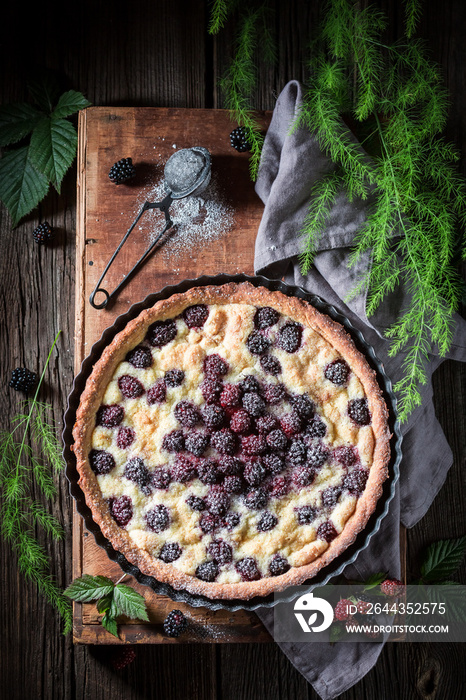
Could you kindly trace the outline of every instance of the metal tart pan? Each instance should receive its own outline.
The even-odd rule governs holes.
[[[82,392],[96,362],[100,357],[104,349],[122,329],[142,311],[153,306],[156,302],[195,287],[211,285],[217,286],[231,282],[248,282],[255,286],[262,286],[271,291],[279,291],[289,296],[295,296],[307,301],[319,311],[329,316],[344,327],[375,372],[389,411],[389,427],[391,434],[391,457],[389,465],[389,477],[384,483],[382,494],[366,526],[347,549],[314,577],[301,585],[309,585],[309,591],[316,587],[324,585],[341,574],[346,566],[353,563],[362,550],[367,548],[373,536],[378,532],[382,521],[387,514],[399,476],[402,437],[396,409],[396,401],[391,382],[384,370],[382,362],[378,359],[372,346],[367,343],[362,333],[352,325],[350,321],[333,306],[300,287],[288,285],[279,280],[272,280],[259,276],[220,274],[216,276],[205,276],[195,279],[187,279],[176,285],[164,287],[161,291],[149,295],[142,301],[133,305],[127,312],[119,316],[111,326],[105,330],[83,362],[69,394],[62,437],[64,447],[63,451],[70,493],[76,503],[77,510],[83,518],[87,530],[93,534],[96,542],[107,554],[110,559],[118,563],[124,572],[134,577],[140,584],[148,586],[157,594],[169,596],[172,600],[185,603],[194,607],[206,607],[212,610],[224,609],[235,611],[240,609],[255,610],[262,607],[270,608],[281,602],[291,602],[303,590],[293,585],[290,590],[263,597],[258,596],[248,600],[212,599],[183,590],[176,590],[171,586],[143,573],[114,548],[94,521],[78,483],[79,475],[76,468],[76,461],[71,447],[73,443],[72,432]]]

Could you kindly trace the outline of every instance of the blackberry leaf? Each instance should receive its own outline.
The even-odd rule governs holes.
[[[132,619],[148,620],[148,616],[144,597],[132,588],[124,584],[119,584],[115,586],[112,606],[112,610],[118,611],[118,614],[123,614]]]
[[[455,574],[461,563],[466,550],[466,536],[460,538],[445,540],[441,540],[433,543],[427,548],[425,557],[421,569],[421,575],[423,583],[438,583],[445,579],[448,579]]]
[[[31,154],[31,160],[36,168],[52,183],[59,194],[64,176],[75,158],[77,147],[77,136],[75,128],[68,120],[53,117],[42,119],[33,130],[30,144]]]
[[[118,632],[117,623],[114,617],[113,618],[108,610],[104,615],[102,619],[102,624],[105,629],[115,637],[119,638]]]
[[[35,168],[30,157],[30,146],[25,146],[6,152],[0,161],[0,198],[9,211],[14,227],[18,224],[19,220],[29,213],[47,194],[49,187],[49,183],[46,177]]]
[[[0,108],[0,146],[3,147],[18,142],[32,131],[41,117],[41,113],[27,103],[15,103],[5,105]]]
[[[68,597],[78,602],[90,602],[112,594],[114,587],[114,583],[109,579],[103,576],[92,576],[88,574],[84,574],[83,576],[75,580],[65,589],[64,594]]]
[[[53,111],[52,116],[55,119],[68,117],[78,111],[87,107],[91,104],[80,92],[73,90],[69,90],[61,95],[56,106]]]

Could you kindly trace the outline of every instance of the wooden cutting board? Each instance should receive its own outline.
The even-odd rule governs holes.
[[[263,208],[249,176],[249,154],[238,154],[230,145],[229,134],[235,126],[226,110],[90,107],[79,114],[77,241],[76,268],[76,328],[75,365],[76,373],[105,328],[111,326],[116,318],[149,294],[188,278],[225,273],[253,273],[254,243]],[[195,146],[205,146],[212,154],[212,184],[205,194],[205,203],[195,215],[194,227],[200,233],[193,239],[184,222],[128,283],[110,308],[96,311],[90,304],[89,298],[105,266],[145,200],[150,199],[162,181],[165,162],[177,149]],[[144,595],[149,609],[150,624],[125,622],[119,625],[121,643],[273,641],[255,614],[246,612],[212,611],[202,608],[192,608],[155,593],[128,576],[126,580]],[[120,567],[109,559],[84,526],[81,516],[74,509],[73,526],[73,579],[85,573],[106,575],[116,582],[122,575]],[[115,260],[102,285],[110,292],[117,286],[146,248],[161,224],[161,218],[148,213],[144,215]],[[119,642],[99,624],[100,617],[94,605],[75,604],[74,609],[74,642],[105,645]],[[195,623],[179,641],[163,636],[162,622],[172,608],[183,609]],[[137,174],[128,184],[114,185],[107,175],[114,162],[127,157],[132,158]],[[265,130],[270,118],[269,112],[260,115]]]

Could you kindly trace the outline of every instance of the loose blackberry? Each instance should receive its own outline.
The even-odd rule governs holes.
[[[136,656],[136,652],[134,648],[130,646],[123,646],[112,651],[111,663],[114,669],[118,671],[121,670],[129,665],[135,660]]]
[[[359,426],[365,426],[370,424],[371,420],[371,415],[369,411],[367,399],[363,398],[351,400],[348,404],[348,414],[351,419]]]
[[[227,362],[217,354],[214,353],[206,356],[203,363],[203,369],[204,373],[207,377],[218,378],[227,374],[229,370],[229,367]]]
[[[182,316],[184,321],[189,328],[201,328],[204,324],[208,317],[209,313],[209,309],[207,305],[203,304],[197,304],[199,305],[194,305],[187,308],[182,312]]]
[[[276,376],[282,372],[281,364],[277,358],[271,355],[262,355],[260,358],[260,364],[264,372],[273,376]]]
[[[163,544],[163,545],[159,554],[159,558],[166,563],[171,563],[178,559],[182,555],[182,550],[179,544],[175,542],[167,542]]]
[[[258,308],[254,316],[254,323],[255,327],[259,330],[263,330],[272,326],[276,324],[279,320],[280,316],[279,312],[274,309],[270,307],[261,307],[263,308]]]
[[[333,508],[337,503],[341,494],[341,488],[336,486],[334,487],[329,487],[322,492],[322,505],[329,508]]]
[[[239,386],[234,384],[225,384],[219,398],[221,406],[226,409],[236,408],[240,406],[242,392]]]
[[[150,387],[147,393],[147,404],[151,405],[163,403],[166,401],[166,387],[165,383],[163,379],[156,382],[152,387]]]
[[[264,480],[267,474],[267,470],[266,468],[260,459],[253,459],[248,461],[244,469],[244,478],[250,486],[256,487],[260,485]]]
[[[250,416],[256,418],[262,415],[265,411],[266,406],[264,400],[257,393],[249,392],[243,395],[242,402],[243,408],[247,411]]]
[[[327,447],[323,443],[319,442],[315,442],[310,445],[307,450],[307,463],[314,468],[318,468],[322,466],[328,458],[330,453]]]
[[[241,448],[244,454],[252,456],[263,454],[267,449],[267,443],[265,437],[262,435],[250,435],[242,437],[241,442]]]
[[[101,405],[98,410],[96,416],[96,425],[108,428],[112,428],[118,426],[122,421],[124,417],[124,408],[116,403],[111,405]]]
[[[183,400],[176,404],[174,411],[174,416],[183,427],[191,428],[202,421],[200,412],[197,406],[187,400]]]
[[[206,427],[212,430],[219,429],[224,425],[226,416],[225,411],[219,406],[212,404],[210,405],[204,405],[201,410],[202,418]]]
[[[255,425],[257,432],[261,435],[267,435],[279,426],[278,419],[274,415],[270,414],[265,414],[258,417],[255,421]]]
[[[298,438],[294,438],[291,442],[286,454],[286,460],[287,464],[293,467],[301,466],[305,463],[307,454],[307,448],[303,441]],[[286,441],[286,437],[283,432],[282,434]]]
[[[162,448],[168,452],[172,453],[176,453],[180,452],[184,450],[185,442],[183,431],[178,429],[179,430],[174,430],[164,436],[162,442]]]
[[[268,501],[268,495],[264,488],[255,488],[247,493],[244,498],[244,503],[247,508],[255,510],[260,510],[266,506]]]
[[[305,466],[300,466],[295,469],[292,474],[292,480],[294,485],[297,489],[301,489],[306,487],[313,483],[315,479],[316,473],[314,469],[307,465],[303,465]]]
[[[230,494],[240,494],[244,492],[245,486],[243,480],[240,476],[236,475],[229,475],[224,478],[223,485],[226,492]]]
[[[314,403],[306,393],[301,395],[297,395],[290,398],[290,402],[293,408],[302,419],[309,419],[314,415],[315,407]]]
[[[395,597],[403,594],[405,590],[405,586],[400,580],[392,579],[386,579],[380,586],[382,593],[388,596]]]
[[[230,429],[238,434],[242,434],[246,433],[250,430],[252,421],[251,422],[251,418],[245,409],[238,409],[233,415],[230,420]]]
[[[284,415],[280,420],[280,424],[283,431],[288,438],[290,438],[300,432],[302,427],[302,421],[297,412],[293,411],[292,412]]]
[[[161,504],[157,504],[155,507],[147,512],[145,518],[149,529],[158,534],[168,528],[170,519],[168,509],[165,505]]]
[[[89,454],[89,462],[91,467],[95,474],[108,474],[116,465],[115,460],[112,454],[103,450],[98,450],[92,449]]]
[[[363,469],[353,469],[344,477],[343,484],[343,488],[346,488],[353,495],[358,496],[364,491],[367,481],[369,475],[367,471]]]
[[[230,143],[233,148],[239,152],[245,152],[251,150],[251,145],[249,139],[249,131],[248,127],[243,126],[239,126],[230,133]]]
[[[202,563],[197,567],[196,572],[196,577],[201,580],[207,582],[211,582],[215,581],[216,577],[218,576],[219,570],[217,562],[212,561]]]
[[[135,167],[132,162],[132,157],[121,159],[112,165],[109,172],[109,177],[111,181],[118,185],[131,179],[135,177],[136,173]]]
[[[301,343],[303,328],[301,325],[295,322],[289,322],[282,326],[278,332],[277,341],[277,346],[288,353],[291,354],[297,351]]]
[[[109,504],[111,515],[120,527],[125,527],[129,522],[133,516],[132,501],[130,497],[124,495],[117,498],[110,499]]]
[[[324,371],[324,375],[326,379],[327,379],[337,386],[342,386],[346,384],[350,373],[350,369],[347,363],[344,360],[338,359],[328,364]]]
[[[209,444],[209,435],[198,431],[193,432],[189,433],[185,440],[185,449],[192,454],[198,457],[202,456],[206,450]]]
[[[231,531],[240,524],[241,517],[238,513],[234,512],[228,512],[225,516],[223,520],[224,525],[227,530]]]
[[[210,557],[221,566],[231,562],[233,558],[233,551],[231,545],[224,541],[220,539],[221,540],[215,540],[210,543],[207,548],[207,553],[209,557]]]
[[[273,405],[277,405],[287,398],[287,394],[286,387],[281,383],[279,384],[269,384],[264,387],[262,393],[265,400],[267,404]]]
[[[257,524],[258,531],[263,532],[270,531],[276,526],[278,522],[278,518],[273,514],[269,512],[264,512],[261,516]]]
[[[277,430],[273,430],[267,435],[266,439],[267,443],[271,449],[279,451],[285,450],[287,446],[288,440],[284,432],[279,428],[275,429]]]
[[[243,580],[248,581],[253,581],[261,579],[261,574],[258,568],[257,561],[252,557],[246,557],[236,562],[235,568],[238,572]]]
[[[320,525],[317,530],[317,538],[330,542],[337,537],[338,533],[333,525],[330,521],[326,521]]]
[[[11,387],[16,391],[20,391],[24,393],[28,394],[36,387],[38,378],[35,373],[26,368],[19,367],[12,371],[11,378],[9,385]]]
[[[130,375],[121,375],[118,380],[118,386],[122,395],[126,398],[130,399],[139,397],[143,395],[145,391],[144,387],[140,381],[136,378]]]
[[[172,319],[169,319],[155,322],[149,327],[146,337],[149,343],[154,347],[160,348],[166,345],[176,337],[177,333],[177,329],[176,322]]]
[[[211,446],[221,454],[229,455],[233,455],[236,450],[236,435],[228,428],[222,428],[221,430],[213,432],[211,438]]]
[[[152,486],[157,489],[167,489],[171,481],[171,474],[167,469],[159,468],[154,471],[152,475],[151,482]]]
[[[341,446],[334,449],[333,455],[336,461],[347,467],[350,467],[358,461],[358,457],[357,452],[355,447],[349,446]]]
[[[199,512],[204,511],[206,507],[205,503],[203,499],[199,497],[194,495],[190,495],[186,500],[187,505],[194,511]]]
[[[246,341],[246,345],[250,353],[254,355],[261,355],[265,354],[268,350],[271,344],[271,342],[268,338],[258,331],[253,331],[249,336]]]
[[[177,369],[172,369],[165,372],[164,379],[166,386],[172,388],[180,386],[184,382],[185,375],[184,371]]]
[[[263,463],[268,471],[272,474],[278,474],[284,471],[286,467],[285,461],[281,455],[277,454],[265,454],[262,458]]]
[[[134,430],[128,427],[120,427],[118,433],[116,442],[119,449],[127,449],[134,441],[136,436]]]
[[[186,483],[196,478],[197,474],[196,466],[190,458],[182,454],[178,454],[171,468],[171,474],[174,481],[181,483]]]
[[[318,514],[318,509],[314,507],[310,506],[303,506],[296,509],[296,519],[300,525],[311,524],[316,518]]]
[[[306,425],[306,433],[309,437],[314,438],[324,437],[326,435],[327,429],[325,424],[319,417],[315,417]]]
[[[200,517],[199,521],[199,525],[201,529],[204,534],[211,534],[220,526],[220,521],[218,517],[212,513],[208,512],[204,512]]]
[[[285,476],[275,476],[270,485],[270,496],[273,498],[281,498],[289,493],[290,487],[289,479]]]
[[[285,573],[290,569],[290,565],[285,557],[277,552],[272,558],[269,563],[268,569],[271,576],[277,576],[281,575]]]
[[[214,404],[218,403],[221,394],[224,386],[221,380],[217,378],[212,378],[208,377],[204,379],[200,386],[201,392],[206,403],[209,404]]]
[[[37,226],[33,231],[33,235],[34,241],[38,244],[42,244],[47,243],[53,239],[54,235],[52,228],[49,223],[46,221]]]
[[[142,346],[137,346],[127,354],[125,359],[136,368],[140,369],[144,369],[150,367],[153,363],[153,359],[152,354],[149,348]]]
[[[351,600],[347,599],[340,599],[338,603],[335,605],[334,612],[335,618],[340,621],[346,621],[350,618],[351,614],[350,612],[351,608],[354,604]]]
[[[185,632],[188,626],[188,621],[184,614],[180,610],[174,609],[168,615],[165,619],[163,624],[163,628],[166,635],[170,637],[175,638],[179,637],[183,632]]]
[[[209,512],[215,515],[224,515],[228,510],[230,503],[230,496],[221,485],[212,485],[204,499]]]
[[[227,475],[237,475],[242,473],[243,468],[243,464],[239,458],[229,455],[222,455],[218,463],[219,468],[222,474]]]
[[[245,393],[250,392],[259,393],[261,386],[258,380],[252,375],[247,375],[240,381],[239,385],[244,394]]]
[[[144,463],[142,459],[138,457],[134,457],[127,462],[125,466],[124,475],[127,479],[137,484],[141,489],[144,494],[148,495],[150,492],[151,475]]]
[[[218,467],[218,465],[214,460],[204,459],[199,462],[197,466],[198,476],[201,482],[206,485],[210,485],[218,483],[220,479],[220,473]]]

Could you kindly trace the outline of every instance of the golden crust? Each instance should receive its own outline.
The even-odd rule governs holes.
[[[246,283],[230,283],[222,286],[197,287],[158,302],[151,308],[144,311],[124,328],[105,349],[93,369],[82,395],[73,432],[75,453],[80,485],[94,519],[114,547],[143,572],[171,585],[174,589],[184,589],[192,593],[220,599],[248,599],[281,591],[291,585],[297,585],[314,576],[347,548],[366,525],[382,492],[383,483],[387,477],[390,454],[390,435],[387,423],[388,412],[374,373],[342,326],[319,312],[305,301]],[[309,543],[296,554],[295,563],[286,573],[275,577],[265,577],[256,581],[232,583],[205,582],[155,558],[147,551],[136,545],[126,530],[116,525],[88,459],[95,422],[95,416],[114,372],[129,350],[143,341],[149,326],[156,320],[164,320],[178,315],[187,307],[198,303],[209,304],[250,304],[254,306],[271,306],[286,316],[317,332],[348,362],[362,384],[372,417],[373,457],[365,490],[358,499],[340,534],[328,544],[319,540]]]

